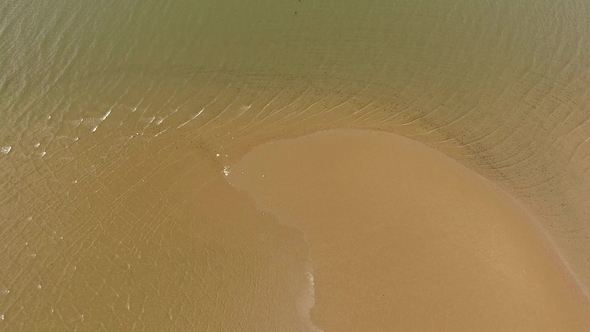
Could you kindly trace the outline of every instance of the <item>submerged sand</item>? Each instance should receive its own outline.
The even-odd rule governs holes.
[[[275,141],[256,148],[232,167],[227,179],[231,185],[244,190],[255,199],[258,208],[277,217],[280,223],[301,230],[310,248],[313,273],[308,282],[315,287],[315,305],[306,302],[314,324],[326,331],[586,331],[590,325],[590,306],[577,284],[532,216],[515,200],[490,182],[441,153],[415,141],[392,134],[373,131],[339,130],[321,132],[295,139]]]
[[[25,137],[2,157],[7,181],[3,185],[2,217],[7,221],[0,238],[0,321],[7,330],[61,330],[285,331],[398,330],[583,331],[588,324],[588,305],[558,256],[536,225],[540,223],[583,285],[588,285],[588,241],[584,238],[586,183],[561,166],[566,152],[557,144],[548,149],[551,137],[519,159],[525,148],[512,145],[511,140],[524,145],[542,136],[542,130],[530,132],[533,136],[504,135],[508,123],[482,118],[478,126],[493,128],[502,141],[464,136],[468,132],[479,133],[461,116],[458,132],[422,116],[416,109],[400,107],[378,98],[378,91],[350,92],[283,85],[239,85],[212,84],[193,102],[164,116],[153,116],[127,102],[96,117],[49,119],[59,133],[52,142]],[[377,129],[415,138],[415,141],[377,131],[333,131],[304,136],[329,128]],[[516,196],[536,217],[530,217],[494,184]],[[510,149],[496,148],[506,141]],[[575,149],[575,141],[563,141]],[[445,153],[426,147],[423,142]]]
[[[584,331],[586,313],[576,285],[561,262],[560,256],[590,296],[590,49],[588,24],[590,1],[413,1],[409,0],[255,1],[44,1],[7,0],[0,3],[0,331],[300,331],[324,329],[391,330],[438,330],[455,325],[452,330],[518,330]],[[235,179],[241,158],[257,147],[275,140],[254,152],[291,144],[304,146],[306,141],[323,142],[301,151],[283,150],[263,158],[269,166],[280,153],[286,164],[279,171],[292,171],[271,196],[251,189],[275,181],[265,170],[265,183],[250,170],[244,174],[245,191],[228,184],[225,172]],[[344,146],[329,143],[334,131],[283,142],[327,129],[354,129],[390,132],[428,145],[492,182],[493,186],[445,158],[420,145],[403,152],[404,140],[396,136],[363,138],[378,133],[360,132]],[[516,198],[531,213],[530,217],[497,188]],[[533,225],[539,224],[557,249],[558,255]]]

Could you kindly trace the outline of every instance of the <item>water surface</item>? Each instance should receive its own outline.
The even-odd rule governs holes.
[[[406,136],[438,149],[506,190],[534,214],[586,295],[590,286],[589,198],[590,190],[590,48],[587,25],[590,9],[587,1],[378,1],[173,1],[56,1],[41,3],[19,0],[7,0],[0,4],[0,205],[3,226],[0,232],[0,322],[9,330],[278,330],[309,328],[294,300],[308,286],[309,250],[304,234],[279,223],[273,215],[262,215],[251,198],[227,185],[223,171],[256,146],[277,139],[295,137],[324,129],[347,128],[380,130]]]

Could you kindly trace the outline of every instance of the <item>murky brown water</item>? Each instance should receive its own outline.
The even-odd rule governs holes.
[[[313,328],[307,316],[313,299],[308,274],[314,270],[314,245],[304,232],[283,224],[275,213],[264,213],[249,195],[227,184],[224,174],[257,145],[283,138],[293,138],[325,129],[350,128],[379,130],[409,137],[440,151],[484,177],[517,199],[530,213],[564,260],[565,268],[587,296],[590,285],[590,112],[590,55],[586,25],[590,10],[586,1],[351,1],[265,1],[238,3],[227,1],[57,1],[41,3],[10,0],[0,3],[0,179],[0,327],[7,330],[299,331]],[[334,307],[318,299],[324,291],[317,282],[317,314],[312,310],[311,321],[327,332]],[[522,286],[543,299],[576,301],[567,291],[546,295],[555,285],[529,283]],[[559,310],[541,317],[559,325]]]
[[[447,157],[417,142],[391,134],[369,131],[340,130],[319,133],[292,140],[282,140],[256,148],[234,167],[228,176],[229,183],[250,193],[261,210],[277,216],[282,223],[301,230],[311,248],[315,302],[311,311],[314,322],[326,331],[468,331],[585,331],[590,325],[590,304],[567,271],[530,214],[510,197],[491,184]]]

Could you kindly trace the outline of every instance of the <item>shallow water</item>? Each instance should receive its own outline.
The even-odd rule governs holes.
[[[415,141],[388,133],[363,130],[331,130],[294,139],[274,141],[256,148],[238,162],[227,177],[228,182],[250,194],[261,210],[276,216],[281,223],[301,230],[310,248],[313,271],[314,301],[310,310],[312,321],[325,331],[585,331],[590,324],[590,306],[550,245],[539,229],[535,218],[511,197],[490,183],[446,156]]]
[[[253,200],[227,186],[222,172],[259,144],[331,128],[377,129],[411,137],[447,154],[511,193],[536,216],[586,293],[590,286],[590,202],[590,98],[590,54],[586,24],[590,9],[586,1],[328,1],[252,1],[244,4],[225,1],[57,1],[42,3],[8,0],[0,5],[0,214],[4,223],[0,237],[0,322],[9,330],[146,330],[275,330],[290,325],[294,331],[306,328],[293,301],[308,284],[309,250],[302,233],[279,224],[274,216],[261,215]]]

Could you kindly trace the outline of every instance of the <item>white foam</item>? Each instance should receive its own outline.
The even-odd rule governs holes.
[[[102,121],[106,120],[106,118],[110,115],[112,110],[109,110],[101,119]]]
[[[252,105],[244,105],[239,108],[238,115],[239,116],[243,115],[244,113],[250,109]]]
[[[181,128],[182,127],[189,123],[191,121],[197,118],[204,110],[204,108],[200,110],[197,114],[193,115],[190,119],[183,123],[178,126],[177,125],[177,129]]]
[[[12,147],[10,146],[4,146],[0,148],[0,153],[5,154],[5,155],[9,153],[11,151]]]

